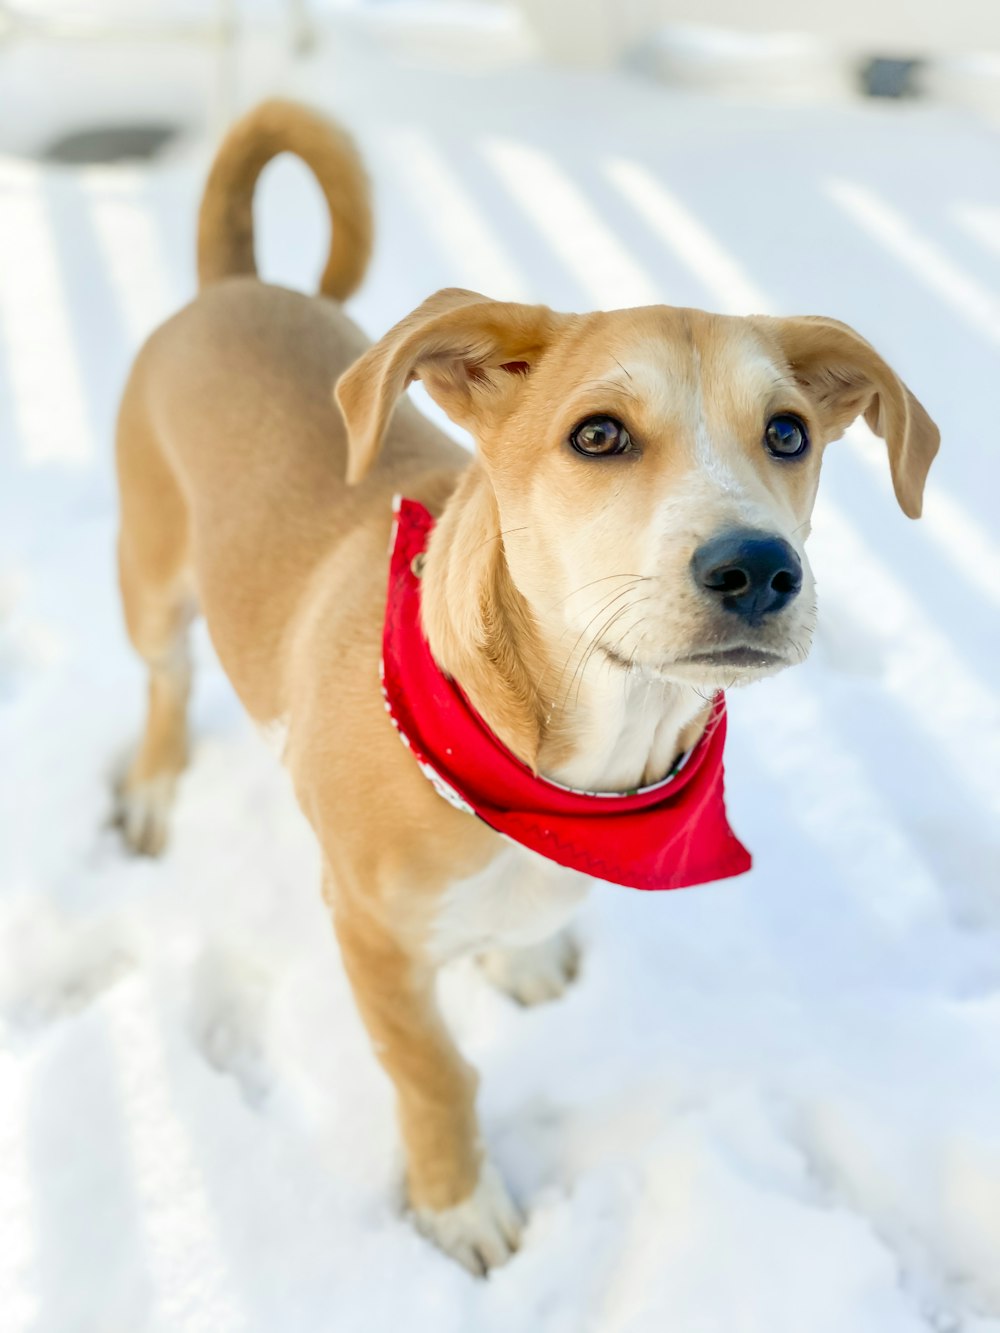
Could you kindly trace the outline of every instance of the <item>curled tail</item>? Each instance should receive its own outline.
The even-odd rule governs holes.
[[[354,292],[362,280],[371,253],[373,227],[368,180],[357,149],[345,131],[312,110],[295,102],[273,99],[259,105],[234,124],[223,141],[211,169],[200,208],[197,255],[200,287],[232,275],[255,275],[252,204],[255,185],[262,168],[273,158],[286,150],[300,157],[314,173],[327,201],[332,223],[331,249],[320,283],[321,293],[342,301]]]

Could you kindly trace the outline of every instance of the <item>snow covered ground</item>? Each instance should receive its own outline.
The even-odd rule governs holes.
[[[419,65],[347,29],[281,86],[329,107],[356,128],[375,178],[380,235],[374,267],[353,311],[376,334],[439,285],[460,284],[573,309],[659,301],[721,309],[828,313],[855,323],[908,379],[944,429],[923,523],[910,524],[894,506],[881,447],[861,434],[830,451],[812,547],[822,597],[819,640],[807,666],[731,697],[729,784],[732,821],[757,858],[748,878],[663,897],[598,886],[582,918],[583,976],[561,1003],[521,1011],[461,964],[443,985],[449,1016],[483,1077],[482,1116],[494,1153],[531,1217],[522,1254],[483,1284],[420,1240],[401,1215],[391,1096],[357,1020],[319,894],[317,853],[282,772],[244,717],[201,635],[194,762],[181,790],[172,844],[161,863],[129,860],[108,828],[109,782],[140,721],[141,675],[124,639],[114,585],[111,433],[117,393],[141,336],[192,292],[194,210],[211,145],[197,139],[155,168],[56,170],[0,158],[0,1321],[5,1333],[384,1333],[927,1333],[1000,1331],[1000,887],[998,754],[1000,142],[975,120],[928,106],[773,106],[712,102],[617,78],[514,67],[473,76]],[[265,180],[259,233],[265,274],[311,287],[325,242],[317,192],[296,164],[277,163]]]

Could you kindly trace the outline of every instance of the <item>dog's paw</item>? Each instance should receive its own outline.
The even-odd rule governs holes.
[[[144,780],[125,779],[116,792],[112,822],[121,832],[125,844],[134,854],[154,857],[159,856],[165,848],[169,827],[169,819],[176,783],[175,777],[171,774]]]
[[[519,1003],[529,1006],[553,1000],[561,996],[577,974],[579,966],[579,948],[569,930],[563,930],[539,944],[519,949],[494,949],[479,956],[479,965],[489,980]]]
[[[476,1276],[484,1276],[492,1269],[503,1265],[518,1248],[523,1224],[521,1214],[511,1198],[500,1174],[490,1163],[483,1164],[475,1191],[460,1204],[441,1210],[414,1208],[414,1217],[417,1230]]]

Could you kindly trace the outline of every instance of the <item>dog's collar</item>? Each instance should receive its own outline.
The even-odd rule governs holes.
[[[608,881],[644,890],[678,889],[740,874],[750,869],[751,857],[730,829],[724,808],[723,761],[726,719],[724,696],[718,694],[705,732],[682,764],[658,784],[628,793],[587,793],[568,789],[535,774],[510,753],[471,706],[458,686],[435,663],[420,623],[420,575],[423,553],[435,520],[420,503],[396,497],[383,642],[382,685],[388,715],[427,778],[446,801],[479,818],[496,831],[559,864]]]

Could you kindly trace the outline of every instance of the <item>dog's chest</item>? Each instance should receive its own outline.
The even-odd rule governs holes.
[[[441,897],[430,931],[430,953],[440,962],[468,952],[495,947],[516,948],[538,943],[562,928],[571,917],[588,890],[591,878],[563,867],[515,844],[506,845],[483,871],[451,885]]]

